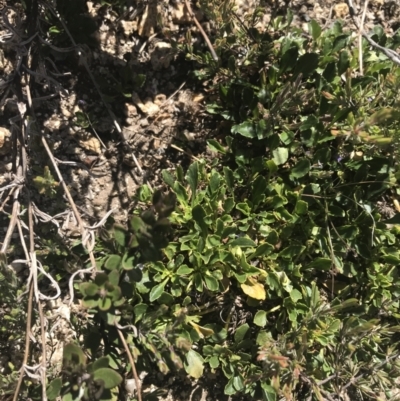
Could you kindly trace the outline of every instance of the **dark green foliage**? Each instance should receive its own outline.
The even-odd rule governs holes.
[[[122,377],[131,373],[116,328],[123,327],[139,371],[150,371],[156,365],[162,373],[184,370],[196,380],[208,372],[223,375],[225,395],[247,394],[255,400],[320,400],[341,398],[372,400],[394,399],[400,372],[398,345],[400,280],[398,266],[400,262],[399,171],[398,152],[400,73],[390,60],[363,41],[364,75],[359,74],[359,51],[350,32],[345,31],[339,22],[324,31],[315,20],[309,22],[309,36],[290,26],[293,15],[277,18],[263,31],[255,26],[265,9],[257,9],[253,15],[239,22],[228,2],[200,2],[205,13],[215,22],[216,37],[214,42],[219,61],[215,62],[208,52],[194,50],[191,43],[181,46],[197,64],[196,77],[209,80],[215,101],[206,108],[217,122],[223,122],[222,135],[207,142],[216,157],[192,163],[186,172],[179,165],[174,172],[162,171],[162,177],[169,194],[141,186],[135,200],[144,210],[135,209],[125,225],[110,223],[101,231],[95,249],[97,268],[92,277],[76,278],[75,293],[88,312],[87,322],[71,318],[84,345],[66,344],[61,375],[48,383],[48,399],[114,399],[122,394]],[[0,262],[0,274],[13,280],[4,293],[6,303],[15,302],[16,279],[3,257]],[[54,195],[57,184],[47,171],[34,181],[42,195]],[[45,239],[46,261],[55,263],[70,256]],[[74,30],[70,7],[75,4],[78,16],[85,17],[84,2],[59,5],[61,14]],[[144,82],[145,77],[125,70],[121,94]],[[399,37],[389,38],[377,27],[372,37],[383,46],[397,48]],[[7,312],[6,329],[17,327],[20,314]],[[86,263],[87,254],[79,244],[71,251]],[[86,115],[76,115],[79,126],[89,125]],[[10,374],[1,376],[4,387],[14,380]],[[88,37],[81,26],[74,34]],[[111,5],[123,8],[119,1]]]

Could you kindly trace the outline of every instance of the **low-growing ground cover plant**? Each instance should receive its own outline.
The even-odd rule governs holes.
[[[107,313],[106,321],[112,323],[116,315],[124,325],[133,320],[139,333],[133,341],[136,349],[148,349],[162,371],[184,367],[193,378],[200,378],[205,371],[222,372],[226,379],[225,394],[232,395],[242,392],[258,399],[333,399],[338,396],[388,399],[393,396],[398,369],[397,332],[399,279],[397,269],[399,260],[397,219],[379,208],[379,200],[398,196],[398,166],[396,156],[398,68],[364,42],[364,76],[357,74],[358,49],[352,46],[352,37],[337,24],[323,34],[314,20],[310,24],[310,37],[305,38],[300,32],[279,24],[279,19],[270,32],[261,34],[256,30],[241,33],[242,37],[235,30],[217,49],[222,57],[218,65],[208,57],[192,56],[204,64],[198,75],[214,79],[218,101],[208,106],[209,111],[226,119],[220,141],[211,138],[208,146],[221,156],[212,161],[195,161],[186,172],[179,166],[175,173],[162,172],[166,185],[176,196],[177,208],[167,207],[172,231],[159,259],[150,261],[134,235],[130,241],[134,256],[121,250],[106,254],[103,265],[109,280],[127,268],[129,279],[120,284],[121,292],[113,307],[132,311],[132,315]],[[146,224],[167,224],[157,193],[152,211],[141,215]],[[234,38],[238,45],[254,44],[242,58],[235,57],[229,43]],[[152,236],[134,216],[130,227],[150,240]],[[116,226],[112,231],[116,243],[126,246],[128,237]],[[151,202],[151,191],[145,185],[138,196],[141,201]],[[375,36],[386,45],[392,44],[378,28]],[[83,283],[80,287],[88,303],[90,283]],[[119,304],[125,292],[125,304]]]
[[[225,395],[246,394],[252,399],[275,400],[329,400],[348,399],[381,400],[395,399],[400,370],[398,345],[400,284],[398,266],[400,261],[398,189],[399,69],[391,60],[364,40],[361,48],[354,45],[355,38],[338,23],[325,31],[314,21],[310,21],[308,35],[290,25],[291,15],[276,18],[264,31],[256,28],[261,9],[246,21],[238,21],[226,1],[221,7],[202,6],[215,23],[216,37],[214,44],[218,60],[188,44],[183,49],[194,62],[196,78],[207,81],[213,101],[206,105],[219,130],[207,143],[216,157],[194,161],[186,171],[181,167],[161,173],[166,187],[154,192],[146,184],[138,191],[129,221],[123,227],[110,220],[100,231],[94,250],[98,269],[91,277],[75,278],[74,291],[86,313],[85,321],[73,321],[82,343],[65,345],[62,371],[48,384],[48,399],[127,399],[122,377],[157,368],[163,373],[184,371],[196,380],[208,372],[223,378]],[[84,261],[89,257],[80,243],[68,250],[44,253],[43,260],[65,259],[72,255]],[[396,49],[399,36],[389,38],[377,27],[371,37],[382,46]],[[54,195],[54,179],[48,173],[37,188],[41,193]],[[8,328],[20,323],[20,315],[9,312]],[[28,393],[32,399],[41,399],[37,387]],[[132,363],[123,353],[128,349],[136,360]],[[359,71],[360,48],[363,60],[363,75]],[[6,388],[11,372],[1,376]]]

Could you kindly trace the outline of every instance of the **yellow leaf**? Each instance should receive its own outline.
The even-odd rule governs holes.
[[[188,322],[193,326],[193,327],[198,334],[199,334],[200,338],[202,338],[210,336],[214,334],[214,331],[211,329],[206,328],[199,325],[191,321]]]
[[[193,350],[189,350],[186,356],[185,371],[191,376],[196,379],[200,378],[203,374],[204,366],[204,360],[200,354]]]
[[[250,297],[257,300],[265,300],[266,298],[266,292],[264,287],[260,282],[259,284],[256,280],[249,278],[248,278],[245,283],[241,284],[241,287],[244,293]]]
[[[400,212],[400,204],[398,200],[397,199],[393,199],[393,204],[397,212]]]
[[[325,91],[321,91],[321,93],[325,98],[329,100],[333,100],[337,98],[336,97],[330,93]]]

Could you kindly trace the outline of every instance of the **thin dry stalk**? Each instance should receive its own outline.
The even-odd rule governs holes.
[[[33,282],[31,282],[29,288],[28,307],[26,325],[25,344],[24,355],[22,365],[21,372],[19,376],[17,384],[13,398],[13,401],[17,401],[18,397],[21,387],[24,375],[23,372],[23,366],[27,365],[28,360],[29,356],[30,344],[30,334],[32,318],[33,292]]]
[[[359,58],[360,70],[360,74],[363,75],[363,60],[362,43],[362,39],[363,35],[362,35],[365,18],[368,4],[368,0],[365,0],[363,13],[362,16],[360,24],[359,35]]]
[[[209,49],[214,60],[214,61],[218,62],[219,59],[212,45],[210,40],[200,24],[194,14],[188,1],[189,0],[184,0],[187,10],[204,39]]]
[[[201,161],[200,159],[186,151],[179,147],[173,144],[170,145],[170,146],[175,149],[185,154],[190,157],[190,158],[195,160],[199,162]]]
[[[120,329],[117,329],[120,338],[126,352],[128,356],[129,361],[131,365],[134,378],[136,386],[137,395],[138,401],[142,401],[141,387],[140,380],[138,376],[134,360],[131,352],[122,332]]]
[[[352,0],[347,0],[350,10],[350,14],[354,24],[356,27],[358,31],[362,32],[362,35],[370,44],[372,46],[378,50],[383,53],[391,60],[395,63],[395,64],[400,65],[400,55],[396,52],[388,48],[381,46],[368,36],[363,29],[359,25],[355,17],[355,13],[354,8],[352,2]]]

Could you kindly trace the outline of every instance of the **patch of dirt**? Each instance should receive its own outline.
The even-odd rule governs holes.
[[[86,12],[99,27],[93,36],[94,46],[83,45],[66,52],[57,47],[50,47],[49,53],[41,58],[31,79],[35,81],[35,90],[31,95],[36,119],[28,128],[28,161],[32,174],[29,179],[42,175],[45,166],[53,167],[40,144],[40,134],[46,137],[63,177],[86,224],[94,225],[113,209],[113,217],[120,222],[126,222],[132,198],[140,184],[146,183],[152,188],[161,187],[161,169],[174,169],[178,164],[186,168],[194,158],[211,158],[206,148],[206,140],[217,128],[203,110],[208,94],[193,82],[189,73],[193,66],[174,51],[171,41],[182,42],[190,30],[195,44],[204,42],[183,3],[177,0],[150,1],[130,1],[126,12],[119,15],[110,7],[87,1]],[[19,135],[16,125],[22,106],[18,99],[18,88],[14,86],[15,71],[23,46],[10,29],[10,25],[17,32],[24,17],[23,8],[9,5],[0,28],[0,124],[0,208],[1,241],[6,231],[11,210],[5,187],[16,182],[11,145]],[[336,19],[345,19],[347,26],[352,27],[348,7],[344,2],[332,0],[269,0],[261,3],[268,11],[260,24],[260,28],[268,24],[272,16],[284,15],[289,7],[293,12],[295,25],[307,32],[309,20],[316,19],[323,28],[329,28]],[[196,382],[180,376],[167,377],[149,374],[143,381],[145,392],[154,392],[155,399],[208,401],[233,399],[223,394],[223,378],[207,377]],[[400,5],[395,0],[371,0],[366,11],[365,30],[370,30],[374,24],[381,23],[387,33],[391,34],[400,27]],[[80,237],[67,201],[54,201],[37,193],[33,199],[37,207],[50,218],[58,214],[59,235],[66,238]],[[75,335],[68,324],[70,312],[63,302],[57,304],[56,318],[50,323],[54,336],[52,363],[57,366],[60,361],[60,346],[66,337]],[[238,16],[243,19],[254,9],[255,1],[236,0]],[[205,31],[212,37],[212,25],[201,12],[194,10]],[[355,10],[360,12],[364,3],[354,1]]]

